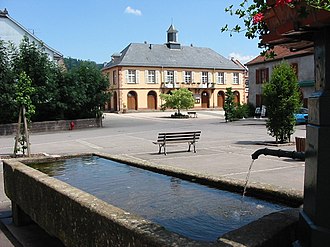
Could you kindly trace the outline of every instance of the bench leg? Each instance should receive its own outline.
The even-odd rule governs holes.
[[[189,143],[188,153],[189,151],[190,153],[191,147],[193,144],[194,153],[196,153],[195,144],[196,143]]]
[[[164,155],[167,155],[166,150],[166,145],[164,144],[159,144],[159,150],[158,154],[161,154],[161,150],[163,147]]]

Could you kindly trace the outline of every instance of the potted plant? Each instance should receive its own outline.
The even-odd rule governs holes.
[[[249,4],[249,1],[243,0],[241,4],[236,9],[233,4],[224,10],[231,15],[236,15],[243,20],[245,27],[237,25],[231,29],[227,24],[221,30],[222,32],[229,31],[231,36],[233,32],[245,32],[245,36],[250,39],[257,38],[261,39],[259,46],[266,48],[262,54],[266,56],[266,50],[276,44],[284,43],[291,38],[287,35],[292,35],[305,30],[322,25],[329,25],[330,21],[330,5],[329,1],[309,0],[253,0],[253,4]],[[271,57],[275,55],[274,53],[267,53]]]

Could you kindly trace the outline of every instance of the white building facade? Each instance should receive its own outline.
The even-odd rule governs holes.
[[[31,41],[29,42],[34,42],[37,44],[43,44],[44,50],[45,48],[45,53],[48,54],[50,60],[58,62],[63,59],[63,55],[54,49],[50,47],[44,43],[33,34],[20,24],[12,18],[9,15],[8,11],[5,9],[4,11],[0,10],[0,40],[13,43],[18,48],[21,42],[25,35]]]

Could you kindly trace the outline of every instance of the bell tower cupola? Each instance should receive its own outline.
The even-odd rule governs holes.
[[[167,42],[166,44],[168,48],[173,49],[180,49],[181,47],[179,43],[178,44],[177,34],[178,32],[173,25],[172,23],[171,25],[167,31]]]

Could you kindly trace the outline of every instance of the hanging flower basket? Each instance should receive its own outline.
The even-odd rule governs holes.
[[[263,20],[266,24],[269,30],[268,34],[262,35],[262,43],[267,44],[282,39],[286,36],[292,34],[290,33],[309,31],[312,29],[330,25],[330,11],[320,10],[306,5],[305,1],[301,1],[297,2],[293,5],[287,4],[282,4],[280,5],[276,4],[276,0],[267,0],[267,5],[269,6],[264,13],[264,18]]]

